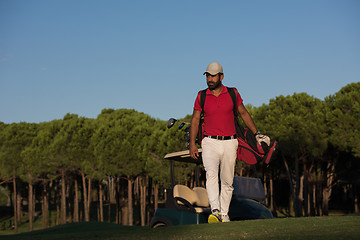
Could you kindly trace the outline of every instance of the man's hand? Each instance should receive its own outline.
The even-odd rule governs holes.
[[[190,156],[194,159],[198,159],[199,155],[197,146],[195,144],[191,144],[190,147]]]
[[[257,134],[255,137],[257,142],[258,142],[261,147],[261,142],[265,142],[269,147],[270,145],[270,138],[268,136],[261,134]]]

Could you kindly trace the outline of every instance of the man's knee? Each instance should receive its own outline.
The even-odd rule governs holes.
[[[207,180],[214,180],[218,179],[218,171],[214,170],[210,170],[206,171],[206,176]]]

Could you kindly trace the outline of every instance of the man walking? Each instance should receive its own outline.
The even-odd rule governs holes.
[[[209,223],[220,222],[230,222],[228,212],[233,190],[232,186],[233,182],[236,159],[238,144],[236,133],[234,120],[233,103],[227,87],[222,84],[224,78],[223,67],[218,63],[214,62],[209,64],[205,72],[208,88],[206,91],[206,101],[202,110],[200,103],[201,95],[201,91],[199,92],[195,101],[191,123],[190,142],[190,153],[192,158],[197,159],[199,156],[198,149],[195,142],[199,128],[201,113],[203,110],[204,116],[204,137],[201,142],[203,163],[206,173],[206,187],[212,212],[208,220]],[[250,115],[244,106],[243,101],[238,91],[234,88],[236,96],[237,108],[239,114],[242,119],[251,132],[256,136],[257,140],[268,137],[260,134],[255,125]],[[219,189],[219,167],[220,172],[221,192]]]

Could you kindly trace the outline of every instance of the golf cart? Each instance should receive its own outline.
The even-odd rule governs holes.
[[[202,164],[201,149],[199,149],[199,159],[190,158],[189,150],[171,153],[164,156],[165,160],[170,160],[171,188],[166,190],[166,199],[165,208],[157,208],[150,223],[150,227],[153,228],[176,225],[195,224],[207,223],[208,216],[211,212],[206,189],[199,186],[199,179],[200,165]],[[254,219],[262,219],[273,218],[271,211],[262,204],[265,198],[265,192],[261,180],[257,178],[251,178],[235,176],[233,185],[234,189],[233,194],[228,213],[231,221]],[[192,189],[184,185],[176,185],[174,175],[174,161],[180,162],[195,163],[195,182],[196,186]]]

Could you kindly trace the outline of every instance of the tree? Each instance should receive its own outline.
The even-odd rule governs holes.
[[[335,94],[325,98],[326,106],[328,110],[326,116],[327,124],[329,127],[329,140],[331,145],[332,155],[339,162],[339,166],[336,169],[339,175],[338,177],[352,184],[355,200],[354,202],[355,206],[355,211],[360,211],[357,204],[358,200],[358,194],[360,182],[359,157],[360,159],[360,82],[349,84],[341,89],[340,91]],[[331,193],[331,188],[327,188],[325,194]],[[333,178],[332,174],[328,179]],[[327,202],[325,202],[325,203],[327,207]]]
[[[315,158],[322,156],[327,146],[327,134],[326,127],[324,123],[324,108],[323,104],[320,100],[308,95],[304,93],[296,94],[292,96],[280,96],[275,99],[271,99],[269,105],[264,105],[256,113],[258,119],[263,119],[262,124],[265,131],[264,133],[275,137],[278,142],[282,158],[287,168],[291,190],[294,201],[294,206],[295,216],[302,216],[301,205],[301,175],[302,173],[307,181],[310,176],[310,171],[314,168]],[[300,164],[303,164],[303,172],[300,165]]]
[[[91,191],[92,179],[101,179],[102,173],[97,169],[93,151],[93,146],[91,143],[91,139],[95,130],[95,120],[81,117],[73,116],[66,131],[66,146],[69,163],[68,169],[76,176],[80,170],[83,181],[83,195],[84,203],[85,221],[90,221]],[[78,193],[78,181],[76,177],[74,179],[74,190],[75,194],[74,201],[74,209],[73,214],[75,222],[79,222],[79,211],[78,207],[79,201],[77,193]],[[87,185],[86,182],[86,177],[87,179]]]
[[[38,129],[37,134],[32,140],[31,144],[24,149],[21,154],[24,159],[25,165],[23,165],[23,171],[28,173],[27,174],[29,181],[32,175],[32,181],[41,182],[42,187],[42,191],[41,195],[42,199],[42,205],[43,227],[49,227],[49,207],[50,195],[49,188],[50,182],[56,179],[58,174],[56,164],[52,161],[53,155],[50,149],[55,137],[59,131],[60,126],[60,122],[56,120],[51,122],[45,122],[38,125]]]
[[[86,177],[87,173],[95,174],[94,161],[92,146],[90,143],[91,138],[94,131],[93,125],[93,121],[82,117],[80,118],[74,114],[67,114],[61,122],[60,128],[53,141],[50,149],[54,157],[53,162],[58,168],[61,178],[61,223],[65,225],[67,212],[66,207],[66,183],[71,181],[65,176],[68,176],[67,172],[71,172],[75,175],[80,171],[83,181],[83,193],[84,205],[85,221],[90,221],[91,187],[91,177]],[[79,221],[78,212],[78,199],[76,195],[74,199],[74,217],[75,221]],[[75,177],[75,188],[77,188],[77,180]],[[75,194],[77,194],[77,189],[74,190]]]
[[[325,99],[326,105],[327,103],[328,113],[326,117],[328,126],[329,124],[330,135],[329,139],[331,143],[338,148],[343,151],[350,152],[356,157],[360,157],[360,86],[360,82],[355,83],[351,83],[344,87],[337,93],[326,98]]]
[[[96,144],[94,147],[94,154],[100,165],[99,166],[106,175],[111,176],[116,176],[119,183],[120,177],[125,177],[128,182],[128,203],[127,208],[129,213],[127,217],[129,225],[133,225],[132,185],[135,179],[142,171],[142,159],[137,158],[138,156],[138,144],[135,139],[139,137],[134,135],[133,129],[138,125],[143,124],[141,120],[136,117],[141,114],[133,110],[121,109],[115,111],[111,109],[104,109],[97,119],[99,124],[97,131],[95,132],[93,140]],[[117,223],[120,223],[120,210],[119,193],[116,197],[117,215]]]
[[[25,170],[27,165],[20,153],[31,144],[32,140],[37,134],[37,124],[20,123],[18,124],[11,124],[5,127],[2,135],[1,156],[4,162],[3,166],[9,174],[13,175],[14,196],[13,200],[14,206],[14,217],[15,231],[17,231],[17,226],[21,216],[18,215],[19,211],[19,207],[17,199],[18,198],[16,184],[17,186],[17,177],[21,176],[24,179],[28,180],[29,186],[28,210],[29,220],[29,231],[32,231],[33,215],[34,206],[33,203],[33,193],[32,189],[33,185],[33,177],[29,171]]]

